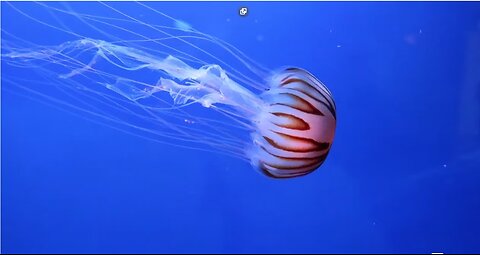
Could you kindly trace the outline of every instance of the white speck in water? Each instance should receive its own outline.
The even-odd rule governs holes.
[[[262,42],[264,40],[264,36],[262,35],[257,35],[256,38],[257,41]]]
[[[228,19],[227,17],[226,22],[230,22],[231,21],[229,17]]]
[[[343,46],[339,44],[335,46],[338,48],[341,48]]]
[[[422,34],[423,32],[421,28],[419,31],[419,34]]]
[[[443,167],[446,168],[447,166],[447,164],[443,164]]]
[[[333,31],[333,29],[330,29],[329,32],[332,33]]]

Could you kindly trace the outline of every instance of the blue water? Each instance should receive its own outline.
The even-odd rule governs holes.
[[[255,60],[273,69],[287,65],[299,66],[312,72],[328,86],[336,100],[338,121],[336,136],[330,155],[320,169],[304,177],[286,180],[271,179],[256,173],[248,163],[217,154],[174,147],[135,137],[35,101],[19,93],[2,92],[2,253],[181,253],[185,252],[336,253],[386,253],[480,252],[480,113],[479,46],[473,42],[480,37],[480,3],[311,2],[155,2],[148,5],[205,32],[218,37],[238,47]],[[33,21],[16,11],[12,6],[49,24],[62,23],[38,4],[1,2],[2,30],[39,45],[57,45],[72,38],[64,33]],[[96,3],[69,3],[72,10],[106,16],[115,14]],[[30,75],[28,71],[9,66],[2,62],[2,81]],[[146,10],[137,4],[113,2],[108,4],[137,16]],[[79,22],[66,24],[77,32],[96,35],[89,27]],[[239,17],[238,8],[245,5],[250,9],[247,17]]]

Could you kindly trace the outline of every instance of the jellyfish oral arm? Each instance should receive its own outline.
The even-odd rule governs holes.
[[[181,69],[188,70],[189,77],[183,77],[183,79],[167,79],[161,78],[157,85],[161,90],[168,91],[176,104],[184,104],[190,101],[195,101],[200,103],[205,107],[209,107],[214,104],[222,104],[229,105],[243,112],[253,113],[257,112],[262,103],[256,95],[229,78],[223,69],[217,65],[205,65],[198,69]],[[170,61],[174,60],[175,62],[180,61],[170,55],[166,60]],[[176,82],[180,80],[182,83]]]
[[[19,60],[24,63],[42,61],[59,64],[71,69],[67,74],[59,74],[59,78],[68,79],[78,75],[84,75],[95,74],[113,78],[114,83],[98,82],[103,86],[133,101],[148,97],[160,92],[168,92],[176,105],[191,103],[199,103],[205,107],[210,107],[216,104],[228,105],[243,113],[252,114],[257,112],[262,103],[255,94],[231,79],[219,65],[205,65],[195,69],[174,56],[158,57],[134,48],[114,44],[104,41],[87,38],[62,44],[58,46],[45,49],[17,52],[12,52],[2,55],[7,58]],[[96,65],[100,60],[105,60],[113,67],[132,72],[144,69],[156,71],[160,76],[156,84],[148,84],[109,73],[108,71],[96,69]],[[86,63],[76,60],[80,55],[91,59]]]

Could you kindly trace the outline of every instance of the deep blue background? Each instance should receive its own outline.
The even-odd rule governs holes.
[[[188,22],[204,32],[217,36],[245,51],[252,58],[272,68],[285,65],[301,66],[317,75],[334,93],[338,110],[338,126],[335,143],[325,164],[317,172],[302,178],[281,181],[269,179],[254,172],[248,164],[213,154],[171,147],[133,137],[10,93],[2,93],[2,248],[4,253],[89,252],[129,253],[178,252],[444,252],[480,252],[480,164],[479,160],[480,136],[464,135],[459,127],[462,120],[461,95],[467,72],[468,41],[474,33],[480,34],[480,3],[396,3],[302,2],[182,3],[150,3],[152,7]],[[57,44],[63,41],[61,31],[56,37],[42,36],[42,30],[29,27],[40,25],[21,21],[21,16],[2,1],[2,25],[4,29],[39,43]],[[28,13],[42,12],[42,8],[31,3],[12,3]],[[71,3],[72,9],[95,10],[95,3]],[[236,9],[244,4],[250,8],[249,17],[239,18]],[[14,69],[3,68],[2,77],[15,77]],[[470,107],[480,107],[478,94]],[[464,157],[477,150],[477,156]],[[131,11],[140,7],[132,4]]]

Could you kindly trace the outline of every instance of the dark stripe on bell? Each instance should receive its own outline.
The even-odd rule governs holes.
[[[312,172],[313,170],[312,171],[308,171],[295,173],[291,173],[285,174],[287,173],[283,173],[280,175],[275,174],[269,171],[271,171],[271,170],[267,168],[265,163],[261,161],[260,166],[261,164],[260,168],[261,172],[268,177],[276,179],[285,179],[303,176],[308,174]]]
[[[329,152],[326,153],[320,156],[318,160],[317,164],[313,164],[310,166],[299,167],[293,168],[287,167],[281,167],[277,165],[273,165],[269,164],[264,161],[260,161],[260,170],[267,176],[273,178],[291,178],[296,177],[303,176],[312,172],[323,164]]]
[[[312,172],[313,171],[306,172],[302,172],[289,174],[275,175],[272,173],[270,173],[270,170],[264,166],[261,166],[260,169],[264,175],[265,175],[271,178],[278,179],[285,179],[297,177],[303,176],[308,174]]]
[[[290,67],[285,69],[287,71],[301,71],[301,69],[294,67]]]
[[[284,179],[298,177],[306,175],[312,172],[320,166],[321,166],[323,162],[321,162],[315,166],[310,168],[299,168],[298,171],[292,172],[287,171],[283,171],[280,169],[276,169],[263,161],[261,161],[260,164],[260,169],[262,173],[269,177],[277,179]],[[268,167],[272,168],[274,169],[268,169],[270,168]]]
[[[289,75],[285,77],[281,80],[281,84],[282,86],[283,82],[293,76],[291,75]]]
[[[297,158],[283,157],[275,155],[269,152],[263,147],[261,147],[264,151],[276,158],[277,158],[282,161],[289,162],[294,162],[303,163],[296,166],[292,166],[276,165],[263,162],[267,165],[273,168],[275,168],[281,170],[293,170],[303,168],[308,168],[316,165],[323,162],[328,154],[329,153],[325,153],[317,157],[313,158]]]
[[[327,92],[329,98],[331,98],[331,93],[325,85],[324,85],[316,78],[311,74],[309,72],[296,68],[290,68],[285,70],[289,71],[293,71],[297,72],[304,73],[310,78],[315,81],[319,83],[324,87]],[[316,90],[321,94],[324,95],[323,91],[319,91],[317,87],[312,85],[308,82],[302,79],[298,78],[292,78],[310,86]],[[285,85],[292,82],[284,82],[289,78],[293,76],[294,75],[289,75],[287,76],[281,80],[281,85]],[[333,102],[334,102],[333,98],[332,101]]]
[[[276,125],[285,128],[289,129],[300,130],[304,131],[305,130],[309,130],[310,128],[309,124],[303,120],[302,119],[290,114],[277,112],[274,112],[270,114],[272,114],[276,116],[281,118],[288,119],[290,123],[284,124],[283,125],[275,124]]]
[[[295,109],[308,113],[317,115],[324,116],[324,115],[318,108],[314,107],[311,103],[300,97],[290,93],[280,93],[278,94],[289,97],[296,103],[291,104],[285,103],[275,103],[271,105],[282,105],[294,108]]]
[[[273,156],[280,159],[289,161],[306,160],[315,160],[321,157],[323,157],[323,155],[328,154],[328,151],[324,152],[324,153],[314,157],[307,157],[303,156],[297,157],[286,157],[277,155],[267,150],[268,149],[263,146],[260,146],[260,148],[264,150],[264,151],[272,156]]]
[[[304,168],[305,170],[303,171],[310,171],[315,169],[324,162],[322,161],[316,161],[309,164],[304,165],[300,166],[286,166],[270,164],[264,162],[265,165],[276,169],[279,170],[287,171],[288,170],[296,170]]]
[[[324,102],[315,97],[306,91],[298,88],[294,89],[297,90],[307,95],[326,106],[334,117],[336,118],[336,112],[335,107],[336,106],[332,105],[331,101],[334,102],[332,98],[329,95],[328,98],[324,95],[323,91],[320,91],[317,87],[312,85],[306,81],[298,78],[288,78],[290,79],[283,80],[279,87],[284,86],[294,82],[297,82],[302,84],[305,86],[309,87],[314,90],[318,92],[325,100],[328,104],[328,105]]]
[[[274,178],[280,178],[282,177],[278,177],[269,172],[269,170],[263,165],[266,165],[262,162],[260,162],[260,169],[262,172],[264,174],[269,177]]]
[[[308,138],[299,137],[283,134],[278,132],[272,131],[273,132],[279,135],[284,139],[288,141],[288,143],[293,145],[296,143],[306,143],[310,145],[311,149],[298,148],[292,147],[286,147],[279,144],[270,138],[265,136],[263,136],[264,138],[269,144],[278,149],[294,152],[312,152],[325,150],[329,148],[330,144],[327,142],[318,142],[312,139]]]
[[[314,97],[309,94],[308,93],[308,92],[298,88],[287,88],[285,89],[292,90],[298,92],[300,92],[304,94],[308,97],[312,98],[312,99],[326,107],[331,114],[336,120],[336,110],[333,108],[332,108],[330,103],[328,103],[328,99],[326,104],[324,101],[319,100],[319,99]]]

